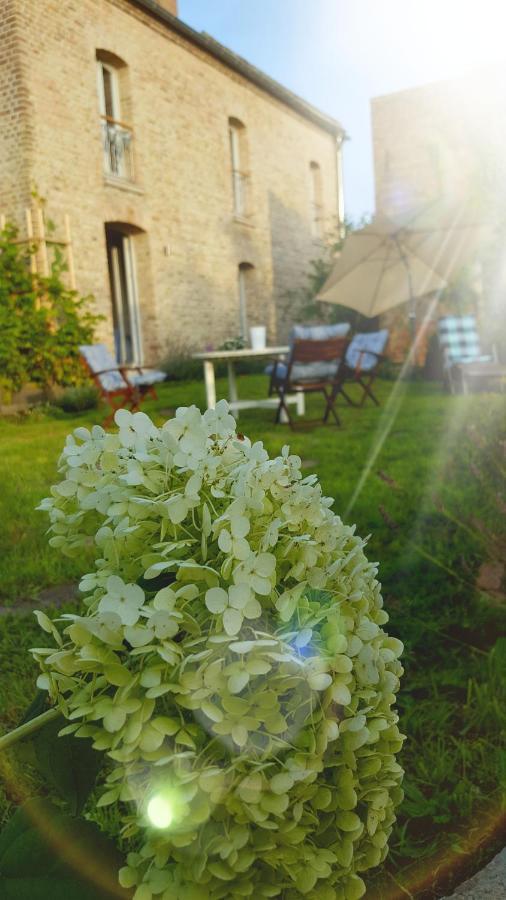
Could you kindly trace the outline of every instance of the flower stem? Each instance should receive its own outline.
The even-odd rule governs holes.
[[[0,736],[0,751],[4,750],[8,747],[27,737],[41,728],[46,724],[61,715],[60,709],[52,708],[37,716],[4,735]]]

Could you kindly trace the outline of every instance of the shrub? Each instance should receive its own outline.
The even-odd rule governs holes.
[[[35,252],[35,247],[17,242],[17,229],[8,223],[0,233],[0,388],[9,393],[20,389],[29,381],[43,386],[76,384],[84,378],[78,349],[80,344],[93,342],[93,332],[99,317],[89,311],[90,297],[80,297],[77,292],[67,289],[62,280],[65,264],[61,252],[56,249],[49,277],[43,277],[30,273],[29,259]]]
[[[72,387],[66,390],[57,398],[55,402],[57,406],[67,412],[79,412],[97,408],[99,401],[99,394],[97,389],[93,384]]]
[[[359,898],[366,890],[359,874],[384,859],[400,792],[401,769],[394,757],[402,742],[393,705],[402,669],[398,660],[402,645],[382,629],[386,622],[375,565],[365,560],[363,541],[333,513],[314,476],[302,478],[299,459],[284,448],[281,456],[271,461],[262,445],[237,436],[225,401],[203,415],[194,407],[182,408],[159,430],[144,413],[116,412],[119,434],[107,435],[101,427],[78,428],[68,440],[59,465],[62,479],[42,506],[51,515],[52,546],[77,556],[93,537],[101,552],[94,571],[82,577],[85,614],[63,616],[63,633],[41,612],[38,623],[55,639],[56,649],[32,651],[43,669],[38,682],[70,721],[61,734],[90,738],[109,760],[98,805],[112,805],[131,849],[119,880],[124,887],[136,886],[137,900],[154,896],[208,898],[258,896]]]
[[[191,356],[194,350],[184,346],[175,346],[166,360],[161,363],[161,369],[166,372],[169,380],[179,381],[202,380],[203,374],[202,361]],[[262,374],[265,368],[265,361],[252,359],[236,360],[235,368],[236,374]],[[245,341],[241,338],[234,338],[224,342],[218,349],[227,350],[244,349]],[[227,366],[225,362],[218,361],[214,363],[216,377],[227,377]]]

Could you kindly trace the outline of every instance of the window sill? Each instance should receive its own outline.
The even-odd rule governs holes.
[[[107,186],[113,187],[118,189],[140,195],[144,195],[144,189],[142,188],[134,182],[122,177],[112,175],[104,174],[104,184]]]
[[[255,222],[251,221],[251,217],[246,217],[235,215],[233,215],[233,219],[234,223],[252,228],[256,227],[254,223]]]

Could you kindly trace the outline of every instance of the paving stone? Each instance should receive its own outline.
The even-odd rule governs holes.
[[[451,898],[465,898],[465,900],[506,900],[506,847],[483,869],[467,881],[462,884],[451,894]]]

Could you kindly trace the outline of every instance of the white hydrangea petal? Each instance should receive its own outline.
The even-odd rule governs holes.
[[[248,518],[244,516],[240,515],[231,519],[231,533],[234,538],[244,538],[249,533],[250,529],[250,522]]]
[[[221,588],[215,587],[206,591],[205,600],[206,607],[214,614],[220,614],[228,607],[228,595],[226,591]]]
[[[276,558],[273,554],[266,552],[262,552],[257,555],[255,567],[257,574],[264,577],[269,577],[274,574],[276,567]]]
[[[250,620],[255,619],[260,617],[262,613],[262,609],[261,605],[257,599],[253,598],[254,599],[249,600],[243,609],[243,613],[244,617]]]
[[[218,545],[221,550],[225,553],[229,553],[232,549],[232,540],[229,530],[223,529],[220,533],[218,539]]]
[[[132,413],[124,409],[120,409],[115,412],[114,417],[115,422],[119,428],[129,428],[132,420]]]
[[[239,632],[242,624],[243,618],[241,611],[231,608],[227,608],[223,615],[223,625],[227,635],[234,636]]]
[[[125,584],[123,579],[116,575],[110,575],[107,579],[106,583],[108,592],[122,594]]]
[[[250,556],[251,552],[250,545],[246,539],[239,538],[233,540],[232,544],[233,552],[234,557],[239,560],[246,560]]]
[[[229,588],[228,595],[228,601],[231,607],[241,610],[247,605],[251,598],[251,591],[248,585],[244,583],[238,585],[234,585]]]

